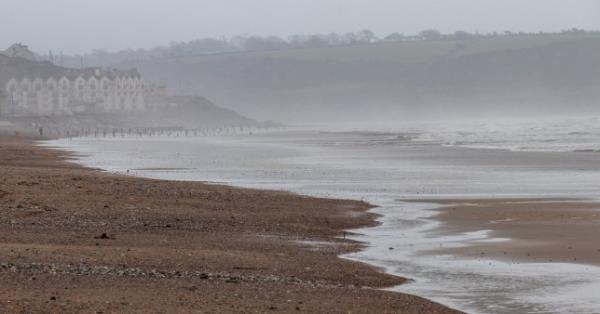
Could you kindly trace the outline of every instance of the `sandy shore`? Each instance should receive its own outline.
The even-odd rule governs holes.
[[[340,259],[337,255],[359,249],[359,244],[339,239],[344,230],[373,224],[375,217],[367,212],[369,205],[361,202],[308,198],[285,193],[242,189],[198,183],[161,181],[111,175],[64,162],[68,155],[64,152],[36,147],[33,141],[11,137],[0,137],[0,283],[0,313],[65,313],[74,312],[97,313],[128,312],[151,313],[226,312],[266,312],[441,313],[455,312],[425,299],[374,289],[400,284],[404,279],[383,274],[369,266]]]
[[[430,200],[424,201],[446,205],[438,210],[439,214],[435,217],[445,224],[437,231],[442,234],[452,234],[490,229],[492,237],[511,240],[496,242],[476,242],[461,248],[443,248],[429,253],[438,254],[448,254],[479,259],[495,259],[518,263],[525,262],[545,263],[549,262],[586,264],[600,266],[600,203],[592,200],[560,199],[468,199],[464,200]]]

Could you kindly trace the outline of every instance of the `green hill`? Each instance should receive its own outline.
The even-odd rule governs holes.
[[[298,122],[307,121],[330,121],[334,119],[395,118],[408,115],[441,114],[459,115],[485,113],[514,113],[587,112],[598,111],[600,76],[600,33],[568,33],[566,34],[503,36],[460,41],[454,40],[419,41],[307,49],[295,49],[206,55],[180,58],[165,58],[123,63],[123,67],[135,66],[147,77],[164,83],[182,94],[203,95],[243,114],[262,119]]]
[[[317,48],[294,49],[229,53],[205,55],[189,57],[177,57],[178,61],[191,62],[204,61],[212,59],[225,58],[270,58],[306,61],[340,61],[345,62],[368,61],[391,61],[406,64],[428,62],[444,56],[455,55],[463,56],[482,53],[532,48],[558,43],[573,42],[592,39],[600,39],[600,33],[568,33],[564,34],[540,34],[490,37],[467,40],[446,39],[442,40],[429,40],[398,42],[387,42],[364,45],[340,46]]]

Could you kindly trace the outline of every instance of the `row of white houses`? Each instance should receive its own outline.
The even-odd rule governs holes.
[[[69,70],[59,74],[43,75],[37,75],[12,78],[4,85],[5,113],[11,115],[55,115],[81,113],[114,112],[140,110],[147,109],[146,98],[163,91],[152,84],[146,84],[143,79],[136,70],[127,71],[111,70],[96,68],[89,68],[81,70]]]

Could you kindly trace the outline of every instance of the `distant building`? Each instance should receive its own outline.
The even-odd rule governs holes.
[[[44,71],[31,71],[18,75],[12,75],[5,84],[0,99],[3,115],[21,116],[26,115],[56,115],[80,113],[118,112],[150,109],[146,99],[158,98],[165,93],[164,88],[151,84],[147,84],[136,70],[120,70],[96,68],[76,69],[68,69],[52,66],[49,71],[47,66]],[[22,45],[14,45],[8,49],[20,55],[28,55],[23,51],[19,50]],[[157,106],[155,102],[151,102],[153,107]]]
[[[7,110],[10,114],[20,115],[25,114],[43,115],[81,113],[88,112],[109,112],[139,110],[146,109],[144,97],[146,88],[143,80],[137,71],[120,71],[112,70],[106,71],[99,69],[90,68],[85,70],[75,70],[56,76],[14,77],[7,82],[5,87]]]

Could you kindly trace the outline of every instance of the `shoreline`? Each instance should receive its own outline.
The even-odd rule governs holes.
[[[371,206],[361,202],[311,198],[282,192],[262,191],[199,183],[154,180],[109,174],[77,166],[69,162],[67,152],[34,146],[34,141],[3,136],[0,140],[0,169],[5,179],[0,184],[0,204],[7,209],[1,216],[4,227],[0,234],[0,248],[4,256],[0,276],[6,284],[0,289],[1,309],[6,312],[27,311],[37,312],[46,309],[74,312],[89,310],[141,312],[151,309],[168,312],[196,309],[235,312],[242,310],[250,311],[387,312],[415,312],[452,313],[456,311],[418,297],[379,290],[402,283],[404,279],[382,273],[370,265],[343,260],[339,255],[356,251],[364,244],[338,238],[344,231],[375,224],[375,215],[366,212]],[[134,301],[118,301],[123,295]],[[146,296],[151,286],[153,299]],[[226,297],[237,294],[238,298]]]
[[[426,255],[450,255],[470,259],[482,260],[486,259],[512,263],[562,263],[600,267],[600,247],[596,240],[600,235],[600,203],[597,199],[581,198],[539,198],[525,197],[521,198],[472,198],[408,200],[407,201],[439,204],[439,207],[431,209],[436,214],[431,218],[443,224],[431,232],[436,235],[461,234],[485,230],[489,232],[488,241],[466,241],[463,246],[454,248],[441,248],[422,253]]]
[[[392,229],[398,226],[393,220],[404,219],[385,205],[374,209],[376,213],[384,214],[383,225],[365,229],[366,234],[357,240],[373,239],[374,246],[368,248],[360,254],[351,254],[351,260],[366,262],[386,270],[386,273],[416,280],[409,284],[393,287],[390,291],[419,295],[466,312],[513,313],[517,308],[524,312],[543,309],[560,312],[589,313],[590,308],[597,308],[587,300],[593,299],[594,293],[600,286],[600,265],[585,260],[591,256],[597,259],[600,254],[600,246],[597,251],[594,245],[598,229],[589,233],[587,256],[579,253],[587,246],[550,246],[552,254],[562,254],[563,259],[552,257],[545,259],[543,254],[547,253],[547,243],[528,242],[527,251],[532,256],[527,259],[517,255],[523,247],[506,238],[492,230],[483,230],[479,223],[467,222],[468,229],[461,225],[457,226],[439,217],[446,209],[442,201],[456,206],[471,205],[476,201],[488,203],[491,199],[478,199],[439,199],[402,200],[410,208],[416,206],[429,213],[420,217],[432,223],[422,233],[432,236],[429,248],[424,247],[415,254],[407,256],[403,251],[419,244],[411,241],[394,241],[390,237],[405,237],[404,233]],[[471,289],[486,289],[480,298],[471,298],[462,303],[444,297],[446,293],[437,291],[438,287],[449,287]],[[429,268],[433,271],[444,269],[446,276],[441,282],[429,281],[433,277],[411,275],[411,261],[417,261],[417,267]],[[600,212],[595,212],[600,205],[597,201],[565,199],[509,199],[508,202],[521,201],[539,202],[540,204],[569,202],[569,206],[587,201],[594,206],[593,216]],[[507,308],[497,307],[497,298],[518,296]],[[409,264],[399,268],[392,262],[393,255]],[[510,291],[502,284],[496,285],[496,280],[507,280],[513,287]],[[549,235],[543,232],[538,235],[533,228],[533,234],[542,237]],[[578,260],[572,260],[570,255],[575,252]],[[593,227],[598,226],[599,221],[593,221]],[[529,303],[527,296],[536,302]],[[471,283],[468,278],[478,278]],[[550,307],[538,307],[538,303]],[[513,282],[523,283],[522,287]],[[454,211],[448,211],[450,217]]]

